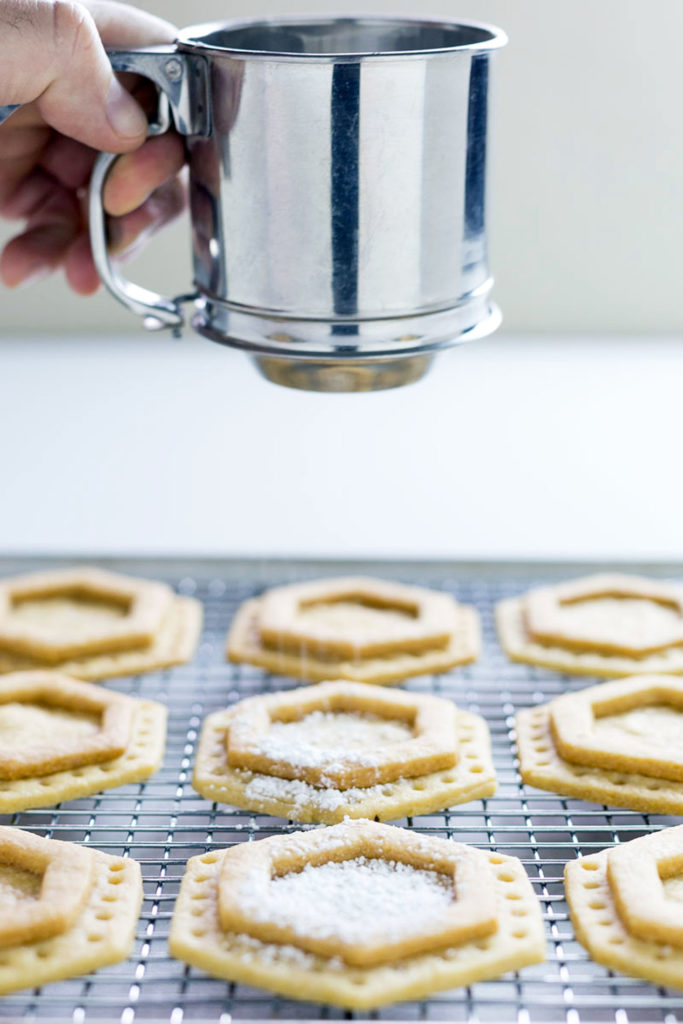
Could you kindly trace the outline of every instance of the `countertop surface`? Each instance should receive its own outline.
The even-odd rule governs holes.
[[[0,552],[17,553],[359,557],[377,558],[683,560],[683,474],[681,470],[683,338],[498,337],[442,356],[424,382],[396,392],[353,395],[304,394],[263,382],[245,356],[189,335],[178,343],[167,337],[142,335],[124,338],[32,337],[0,339]]]

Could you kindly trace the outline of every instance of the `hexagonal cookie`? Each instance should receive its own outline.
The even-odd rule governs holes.
[[[198,641],[202,620],[202,606],[194,599],[176,596],[164,585],[94,569],[54,570],[10,578],[0,582],[0,673],[54,667],[80,679],[98,680],[119,675],[130,675],[184,663],[191,659]],[[63,653],[88,647],[89,653]]]
[[[275,837],[190,859],[174,912],[169,943],[173,955],[218,977],[260,986],[285,995],[352,1008],[368,1008],[490,978],[546,958],[541,910],[519,860],[368,821],[351,821],[331,828]]]
[[[412,777],[454,766],[457,761],[456,709],[452,702],[426,695],[384,690],[344,681],[323,683],[311,688],[249,698],[235,706],[226,734],[228,761],[233,766],[287,779],[299,779],[324,788],[350,789]],[[371,743],[358,750],[348,749],[362,723],[378,725]],[[312,715],[316,720],[318,735],[309,732],[307,744],[305,732],[287,724],[309,720]],[[329,732],[320,743],[320,728],[336,725],[341,731],[337,738],[341,746],[329,746]],[[346,738],[343,732],[343,723],[347,724]]]
[[[205,718],[198,747],[193,782],[195,789],[208,799],[301,821],[333,824],[344,819],[371,816],[385,820],[435,810],[494,794],[496,785],[487,726],[481,717],[464,712],[443,698],[393,691],[389,694],[378,687],[341,681],[303,688],[286,693],[251,698]],[[232,760],[236,745],[239,765]]]
[[[44,670],[38,672],[14,673],[0,678],[0,812],[10,812],[33,807],[43,807],[149,777],[158,769],[164,754],[166,710],[162,705],[97,688],[54,671]]]
[[[600,574],[593,576],[531,591],[519,597],[500,602],[495,611],[501,644],[511,660],[540,665],[570,673],[614,677],[652,672],[683,673],[683,588],[656,580],[617,574]]]
[[[453,666],[476,660],[480,646],[479,620],[475,609],[457,604],[450,595],[421,588],[372,579],[352,577],[298,584],[267,591],[258,599],[247,601],[237,612],[228,636],[227,655],[231,661],[252,663],[270,671],[314,682],[332,678],[379,684],[390,683],[419,674],[442,672]]]
[[[0,826],[0,907],[2,911],[0,926],[0,994],[90,972],[98,968],[124,959],[131,951],[142,898],[141,870],[134,861],[106,855],[94,849],[39,837],[20,829]]]
[[[675,826],[565,865],[565,889],[577,937],[596,961],[610,968],[660,984],[683,989],[683,826]]]
[[[541,789],[635,810],[678,814],[683,813],[683,783],[679,753],[683,737],[683,683],[675,677],[645,676],[601,684],[576,693],[565,694],[544,705],[518,713],[516,721],[520,773],[524,782]]]

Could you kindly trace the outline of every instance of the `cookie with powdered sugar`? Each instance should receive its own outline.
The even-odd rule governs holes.
[[[545,941],[541,910],[520,860],[362,819],[328,828],[277,836],[190,859],[174,911],[169,943],[173,955],[220,978],[263,987],[283,995],[357,1009],[369,1008],[495,977],[545,959]]]
[[[488,729],[482,717],[463,711],[445,698],[341,681],[249,698],[205,718],[199,743],[193,781],[195,789],[208,799],[304,822],[334,824],[348,817],[376,817],[382,820],[429,812],[494,794],[496,786]]]

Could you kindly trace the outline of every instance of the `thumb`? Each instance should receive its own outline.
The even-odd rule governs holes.
[[[97,149],[116,152],[132,149],[140,145],[146,136],[147,124],[143,110],[117,80],[106,54],[93,17],[84,5],[66,0],[2,0],[0,11],[6,26],[0,37],[0,57],[4,66],[3,78],[10,84],[13,96],[10,102],[28,103],[35,100],[43,120],[62,134]],[[125,27],[126,6],[112,4],[106,15],[108,34],[113,40],[116,34],[111,22],[119,11],[122,41],[127,43]],[[152,27],[146,43],[168,41],[169,25],[150,18]]]

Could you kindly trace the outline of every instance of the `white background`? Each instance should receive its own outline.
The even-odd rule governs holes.
[[[487,340],[444,356],[428,378],[413,387],[378,394],[324,395],[290,391],[261,381],[244,356],[197,337],[175,342],[147,336],[105,340],[17,339],[3,347],[4,398],[0,408],[2,547],[13,552],[154,553],[509,558],[683,558],[681,446],[683,347],[675,340],[582,338],[571,342],[552,338]]]

